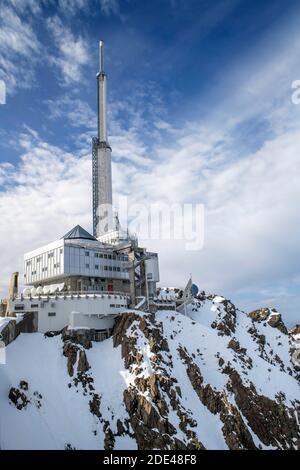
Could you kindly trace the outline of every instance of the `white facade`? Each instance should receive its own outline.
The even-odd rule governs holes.
[[[83,240],[69,240],[61,239],[24,255],[24,281],[25,285],[29,285],[38,284],[39,282],[55,280],[70,276],[79,276],[122,279],[125,280],[129,279],[128,268],[128,259],[127,255],[118,255],[104,248],[103,244],[91,241],[88,243]]]
[[[156,253],[147,253],[147,255],[151,257],[145,261],[146,271],[147,280],[153,282],[157,283],[160,279],[159,274],[159,268],[158,257]]]
[[[9,310],[11,315],[30,312],[36,312],[38,321],[38,331],[44,333],[48,331],[59,331],[67,326],[79,328],[93,328],[99,330],[103,330],[112,328],[115,316],[128,308],[129,297],[125,295],[109,294],[100,294],[94,295],[90,294],[84,295],[61,295],[21,297],[9,301]]]

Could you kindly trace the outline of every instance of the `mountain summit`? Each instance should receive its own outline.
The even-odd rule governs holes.
[[[117,320],[111,337],[101,342],[92,341],[89,330],[64,330],[58,334],[22,333],[6,347],[6,365],[0,365],[0,448],[5,449],[254,449],[300,449],[300,368],[295,358],[299,342],[300,326],[289,334],[277,311],[265,308],[247,314],[237,309],[231,302],[222,297],[202,293],[187,307],[186,316],[170,309],[151,314],[135,310],[122,313]],[[10,327],[6,320],[0,328],[4,341]]]

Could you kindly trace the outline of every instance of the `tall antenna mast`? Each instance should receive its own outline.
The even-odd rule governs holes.
[[[104,71],[104,43],[101,39],[99,42],[99,71],[96,76],[97,80],[97,104],[98,128],[97,137],[93,139],[92,162],[93,160],[93,230],[94,236],[98,238],[112,230],[114,227],[114,222],[112,206],[112,187],[111,164],[111,148],[108,142],[107,131],[107,99],[106,95],[107,77]]]
[[[104,42],[101,40],[100,39],[99,46],[99,59],[100,73],[104,73]]]
[[[98,138],[100,142],[107,142],[107,115],[106,117],[107,112],[106,83],[107,77],[104,71],[104,42],[101,40],[99,43],[99,73],[97,74],[98,88]]]

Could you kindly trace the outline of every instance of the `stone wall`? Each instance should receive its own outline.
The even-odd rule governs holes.
[[[14,340],[15,340],[20,333],[32,333],[37,331],[38,324],[37,313],[25,313],[22,319],[15,319],[11,318],[1,331],[0,335],[1,341],[3,341],[6,346]]]

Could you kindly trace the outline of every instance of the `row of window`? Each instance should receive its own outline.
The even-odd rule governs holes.
[[[47,256],[48,258],[49,259],[54,257],[55,252],[53,251],[51,252],[49,252]],[[36,262],[38,263],[42,261],[42,255],[41,255],[36,258]],[[32,260],[27,260],[26,262],[26,266],[30,266],[32,262]],[[59,248],[61,249],[59,251],[61,255],[63,252],[63,248]]]
[[[100,258],[113,260],[128,261],[128,256],[126,255],[118,255],[120,256],[113,254],[107,254],[95,252],[94,255],[95,258]],[[90,252],[89,251],[85,251],[85,256],[89,257],[90,256]]]
[[[123,272],[127,272],[127,269],[122,269],[121,271],[121,268],[117,266],[105,266],[102,268],[106,271]],[[99,270],[99,265],[95,265],[95,270]],[[85,266],[88,270],[90,266],[91,265],[87,264]]]
[[[60,263],[55,263],[54,266],[55,270],[56,269],[60,267]],[[43,267],[42,270],[42,272],[46,272],[48,271],[48,267]],[[35,270],[31,272],[32,275],[36,275],[37,273],[37,271]]]
[[[94,254],[95,258],[99,258],[113,260],[128,261],[128,256],[124,255],[120,255],[120,256],[108,254],[98,253],[96,253]],[[52,253],[48,253],[48,259],[54,257],[54,252],[50,252]],[[42,258],[42,256],[40,256],[36,258],[37,263],[41,262]],[[32,262],[32,260],[28,260],[27,262],[26,260],[26,266],[30,266]],[[85,256],[90,256],[90,252],[86,251],[85,254]],[[54,267],[59,267],[60,264],[55,262]]]

